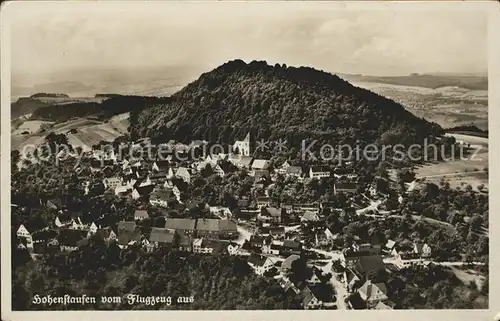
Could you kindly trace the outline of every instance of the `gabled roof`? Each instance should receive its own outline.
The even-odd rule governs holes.
[[[165,188],[161,188],[159,189],[154,189],[150,196],[150,200],[162,200],[166,201],[174,197],[172,189]]]
[[[292,267],[292,263],[297,260],[301,258],[299,257],[301,256],[293,254],[289,256],[283,261],[283,262],[281,266],[284,269],[291,269]]]
[[[289,166],[286,170],[286,174],[302,174],[302,168],[299,166]]]
[[[374,309],[377,310],[392,310],[392,307],[388,305],[381,301],[380,301],[375,305]]]
[[[136,210],[134,214],[134,218],[149,218],[149,215],[147,211],[143,210]]]
[[[264,159],[255,159],[252,164],[252,169],[257,169],[264,170],[268,168],[269,166],[269,161]]]
[[[195,219],[175,218],[166,218],[165,223],[165,227],[168,228],[178,230],[195,230],[196,221]]]
[[[330,169],[324,166],[311,166],[310,169],[313,172],[330,172]]]
[[[301,249],[302,246],[300,242],[295,241],[293,240],[287,239],[283,241],[283,246],[284,248],[295,249]]]
[[[358,258],[355,264],[355,268],[357,272],[364,273],[368,273],[372,271],[385,269],[385,265],[384,265],[382,257],[379,255],[373,255],[369,256],[362,256]]]
[[[166,243],[171,244],[174,242],[175,236],[175,230],[165,228],[161,228],[153,227],[150,234],[149,241],[151,242]]]
[[[120,221],[119,223],[118,221],[118,226],[117,230],[119,231],[122,230],[126,230],[131,231],[135,230],[136,226],[136,223],[133,221]]]
[[[196,227],[196,230],[205,231],[218,231],[219,229],[219,219],[198,219]]]
[[[386,300],[387,298],[387,289],[385,284],[383,283],[372,283],[372,282],[368,280],[358,289],[358,291],[362,299],[366,301],[373,300]]]
[[[141,240],[141,233],[139,229],[138,228],[134,228],[134,230],[124,229],[118,229],[118,243],[122,245],[126,245],[132,241],[137,241],[137,242]]]
[[[266,207],[265,210],[269,215],[269,216],[274,217],[281,217],[282,213],[281,209],[280,209],[273,207]]]
[[[391,249],[395,246],[396,242],[392,240],[388,240],[385,246],[387,249]]]
[[[247,262],[252,264],[255,266],[263,266],[264,264],[269,258],[266,257],[261,255],[255,254],[251,254],[248,259]]]
[[[308,211],[306,211],[302,217],[301,220],[306,221],[317,221],[319,220],[319,216],[314,212]]]

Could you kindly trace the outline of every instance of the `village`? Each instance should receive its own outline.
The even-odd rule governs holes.
[[[292,165],[287,161],[273,168],[268,159],[252,158],[250,136],[233,144],[238,154],[207,155],[202,161],[179,161],[172,154],[165,160],[118,160],[112,150],[105,153],[93,151],[86,153],[86,159],[75,171],[85,195],[95,194],[95,190],[102,190],[116,198],[135,203],[131,216],[110,218],[105,212],[94,218],[76,216],[69,212],[60,199],[48,199],[42,203],[54,213],[55,220],[49,222],[27,221],[17,226],[18,248],[28,250],[34,259],[49,252],[73,252],[94,237],[106,242],[116,242],[122,250],[132,246],[148,253],[161,248],[210,255],[229,255],[246,257],[248,265],[259,275],[302,297],[303,309],[393,309],[395,304],[388,299],[386,283],[387,275],[409,267],[426,269],[434,263],[431,245],[420,242],[399,244],[390,239],[382,245],[376,240],[361,239],[356,236],[340,244],[336,241],[342,233],[331,231],[324,222],[328,213],[336,212],[339,217],[368,216],[374,219],[382,219],[393,211],[384,210],[383,204],[389,197],[374,183],[365,186],[364,193],[359,193],[358,174],[347,165],[342,167],[310,166],[306,171],[302,166]],[[192,206],[184,194],[200,175],[207,177],[224,177],[229,171],[253,179],[252,193],[242,197],[237,196],[232,207],[199,202]],[[268,187],[283,179],[306,182],[334,179],[333,193],[344,199],[342,206],[333,202],[287,203],[276,204],[270,196]],[[188,215],[157,215],[169,209],[188,212]],[[176,148],[188,150],[190,146],[172,142]],[[102,180],[91,179],[98,172]],[[400,193],[397,201],[401,202],[404,193]],[[192,144],[204,144],[198,141]]]

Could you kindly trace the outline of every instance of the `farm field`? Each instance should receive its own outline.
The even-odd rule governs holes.
[[[488,186],[488,173],[486,169],[488,168],[488,139],[480,137],[458,134],[446,134],[454,137],[458,140],[462,140],[476,146],[479,150],[478,154],[474,157],[465,160],[459,159],[425,165],[415,169],[417,178],[425,178],[426,182],[438,183],[443,179],[450,183],[450,187],[454,188],[458,187],[463,188],[469,184],[476,190],[479,185],[483,185],[487,190]]]
[[[66,134],[68,138],[69,143],[75,147],[81,147],[85,150],[91,149],[93,145],[97,144],[102,141],[111,142],[118,137],[128,133],[129,117],[128,113],[115,116],[111,118],[106,122],[102,122],[83,118],[57,124],[42,135],[22,135],[14,133],[11,136],[11,141],[12,149],[16,149],[21,150],[26,144],[38,144],[42,142],[46,135],[52,132],[59,134]],[[76,129],[76,133],[68,133],[71,129]],[[24,126],[22,124],[20,128]]]
[[[23,132],[28,132],[29,134],[33,134],[39,131],[40,130],[42,125],[45,124],[51,124],[54,122],[35,120],[27,120],[29,121],[24,121],[19,127],[12,132],[12,135],[22,135]]]
[[[471,123],[484,130],[488,130],[488,95],[487,90],[474,90],[451,86],[447,86],[434,89],[425,87],[411,86],[372,82],[358,81],[352,81],[353,85],[367,89],[400,103],[408,110],[417,116],[433,121],[446,128],[462,125],[470,125]]]

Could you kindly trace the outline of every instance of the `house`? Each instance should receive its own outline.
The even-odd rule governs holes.
[[[57,232],[53,230],[48,229],[46,230],[42,230],[34,232],[31,237],[31,242],[27,242],[27,247],[31,247],[31,248],[37,244],[41,243],[46,244],[56,238],[58,234]]]
[[[215,255],[219,254],[223,254],[227,253],[227,248],[226,243],[221,242],[216,240],[211,240],[201,238],[193,240],[193,252],[196,253],[211,254]]]
[[[166,171],[157,171],[159,172],[154,172],[149,175],[149,179],[150,179],[152,183],[157,185],[163,183],[167,180],[167,175],[168,175]]]
[[[330,294],[325,291],[321,285],[308,285],[302,290],[301,294],[303,299],[302,302],[303,307],[307,310],[312,309],[320,309],[329,306],[333,306],[334,304],[333,300],[334,298],[333,294]]]
[[[285,276],[285,277],[280,278],[278,282],[279,282],[280,286],[283,288],[285,293],[291,290],[295,293],[293,294],[298,294],[301,292],[289,278]]]
[[[82,221],[80,218],[81,217],[76,217],[76,219],[72,219],[71,221],[71,225],[69,227],[70,229],[79,230],[83,230],[87,228],[87,227]]]
[[[287,170],[291,165],[287,162],[289,161],[285,161],[281,166],[275,169],[275,173],[283,175],[287,172]]]
[[[256,254],[251,254],[246,262],[254,269],[255,273],[262,276],[263,275],[274,267],[275,262],[271,258],[263,256]]]
[[[103,182],[105,189],[114,191],[117,187],[122,185],[122,180],[118,177],[111,177],[103,179]]]
[[[116,196],[120,196],[122,197],[127,195],[132,191],[132,187],[129,185],[125,185],[121,186],[117,186],[114,190]]]
[[[259,208],[266,207],[270,206],[271,202],[271,199],[268,197],[258,197],[256,201],[258,209]]]
[[[87,232],[85,231],[73,229],[63,229],[59,231],[59,235],[57,236],[57,240],[62,251],[72,251],[76,250],[87,242]]]
[[[393,308],[391,304],[387,303],[387,304],[381,301],[380,301],[372,308],[375,310],[392,310]]]
[[[381,248],[380,244],[376,244],[366,243],[358,244],[354,243],[352,246],[353,250],[359,253],[367,253],[370,255],[377,255],[381,253]]]
[[[419,257],[417,253],[411,252],[400,252],[395,256],[394,261],[394,265],[399,269],[403,269],[418,265],[422,263],[422,261]]]
[[[263,245],[268,244],[270,243],[270,239],[261,235],[258,235],[252,234],[248,243],[249,243],[252,248],[256,248],[260,249]]]
[[[283,261],[280,270],[284,273],[290,272],[292,268],[292,263],[297,260],[300,259],[300,256],[295,254],[293,254],[289,256]]]
[[[20,225],[16,233],[17,237],[24,239],[25,239],[30,242],[31,242],[31,238],[33,233],[40,231],[49,229],[48,225],[47,225],[43,219],[39,218],[33,218],[28,221]]]
[[[352,292],[357,287],[360,282],[362,282],[363,277],[358,273],[354,270],[350,268],[346,268],[344,272],[344,282],[348,292]]]
[[[263,254],[268,254],[279,255],[281,248],[281,243],[273,242],[271,243],[263,244],[261,249]]]
[[[270,160],[262,159],[255,159],[252,163],[251,167],[252,171],[261,170],[268,170],[269,166],[270,166],[269,161]]]
[[[272,237],[274,239],[283,239],[285,236],[286,235],[285,228],[284,226],[272,226],[265,228],[261,228],[263,232],[263,234],[267,234],[266,233]]]
[[[342,179],[353,180],[357,179],[358,175],[351,169],[343,167],[338,167],[334,169],[334,177],[337,179]]]
[[[214,164],[216,165],[212,166],[212,169],[215,174],[221,177],[224,177],[226,173],[219,164]]]
[[[173,186],[172,191],[176,199],[179,203],[182,203],[181,198],[181,193],[180,189],[176,186]]]
[[[179,167],[176,172],[175,175],[177,177],[181,179],[185,182],[189,184],[191,180],[191,175],[188,168],[184,167]]]
[[[59,210],[63,208],[63,207],[62,203],[60,199],[51,199],[46,202],[46,207],[50,209]]]
[[[369,279],[357,290],[361,298],[366,304],[368,308],[376,306],[379,302],[388,301],[387,293],[387,289],[385,283],[372,283]]]
[[[130,245],[138,243],[141,241],[141,233],[138,227],[135,223],[135,221],[122,221],[118,223],[117,233],[118,231],[118,244],[120,248],[125,248]]]
[[[229,254],[230,255],[236,255],[238,254],[240,249],[240,245],[236,243],[230,241],[227,247],[227,251]]]
[[[236,223],[230,220],[224,219],[207,219],[203,218],[197,219],[196,226],[196,236],[211,239],[227,238],[231,238],[239,235],[237,229]]]
[[[316,222],[320,220],[320,219],[317,213],[310,211],[306,211],[302,217],[301,218],[301,222]]]
[[[250,133],[247,133],[247,134],[244,139],[240,141],[238,140],[235,142],[233,146],[233,150],[237,151],[239,155],[246,156],[250,156],[251,152],[250,139]]]
[[[56,216],[55,223],[56,227],[60,227],[58,228],[64,227],[71,226],[73,222],[73,220],[69,214],[70,213],[65,212]]]
[[[152,171],[159,172],[163,172],[167,171],[170,167],[171,166],[170,161],[166,160],[156,160],[152,165]]]
[[[90,235],[92,235],[96,233],[97,232],[99,228],[95,222],[92,222],[90,226],[89,227],[89,231],[88,231]]]
[[[336,194],[340,192],[348,194],[351,193],[355,193],[357,190],[357,184],[352,182],[338,183],[337,181],[334,185],[334,194]]]
[[[190,252],[192,251],[192,238],[188,231],[184,230],[176,230],[176,233],[178,236],[177,248],[181,251]]]
[[[324,232],[325,238],[330,241],[330,240],[334,240],[338,237],[332,233],[329,228],[326,228]]]
[[[311,179],[314,178],[318,179],[330,177],[330,171],[327,167],[321,166],[311,166],[309,170],[309,176]]]
[[[177,239],[176,235],[175,230],[166,228],[153,227],[150,234],[149,239],[149,250],[162,246],[172,249],[175,245]]]
[[[378,190],[375,184],[371,184],[368,190],[369,193],[371,197],[376,197],[378,194]]]
[[[210,213],[222,218],[229,218],[233,215],[232,214],[229,208],[225,207],[214,206],[210,206],[209,209]]]
[[[165,221],[165,228],[172,229],[179,232],[186,233],[186,235],[190,235],[194,234],[196,227],[196,220],[194,219],[180,218],[166,218]]]
[[[392,253],[393,249],[395,249],[396,243],[396,242],[392,240],[388,240],[383,249],[381,250],[385,253],[388,254]]]
[[[426,243],[422,244],[418,243],[414,243],[414,250],[413,248],[414,253],[420,256],[421,257],[427,258],[431,256],[432,252],[432,251],[431,247],[427,244]]]
[[[292,254],[301,255],[302,251],[302,245],[300,242],[293,240],[287,239],[283,241],[283,243],[281,253],[283,255],[290,255]]]
[[[270,181],[271,180],[269,171],[267,170],[255,170],[254,172],[253,170],[254,181],[254,185],[260,185],[263,187],[267,185]]]
[[[303,174],[302,167],[298,166],[290,166],[286,169],[285,174],[288,177],[295,177],[299,178],[302,177]]]
[[[168,207],[168,202],[171,200],[175,199],[175,195],[173,193],[172,189],[162,188],[158,188],[154,189],[150,196],[149,201],[150,205],[166,208]]]
[[[259,220],[271,223],[277,223],[277,224],[281,223],[284,212],[284,209],[281,209],[273,207],[263,207],[262,206],[260,215],[257,216]]]
[[[320,211],[319,205],[316,203],[311,203],[309,204],[295,204],[293,205],[293,209],[296,211],[308,211],[313,212],[317,214],[319,214],[319,209]]]
[[[134,199],[145,198],[149,197],[149,196],[154,189],[154,185],[148,180],[143,182],[139,184],[136,183],[134,188],[132,192],[132,198]]]
[[[105,227],[107,228],[99,228],[93,235],[98,238],[101,239],[106,242],[117,239],[117,235],[116,234],[110,227]]]
[[[250,166],[253,158],[249,156],[239,155],[231,155],[228,157],[228,161],[240,169],[250,169]]]
[[[138,220],[141,221],[149,218],[148,212],[145,210],[135,210],[134,216],[134,220]]]
[[[315,267],[313,267],[313,272],[311,276],[306,282],[311,285],[318,284],[322,283],[322,278],[323,280],[322,271]]]

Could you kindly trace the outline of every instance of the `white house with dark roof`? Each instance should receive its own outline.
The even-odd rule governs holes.
[[[271,270],[275,265],[275,261],[269,257],[262,256],[257,254],[253,254],[248,257],[247,263],[254,269],[255,273],[259,275],[263,275],[267,272]]]
[[[366,302],[367,307],[372,307],[376,306],[379,302],[388,301],[387,293],[387,289],[385,283],[372,283],[369,279],[357,290],[362,300]]]
[[[309,177],[318,179],[330,177],[331,174],[330,169],[326,168],[328,167],[320,166],[311,166],[309,170]]]

